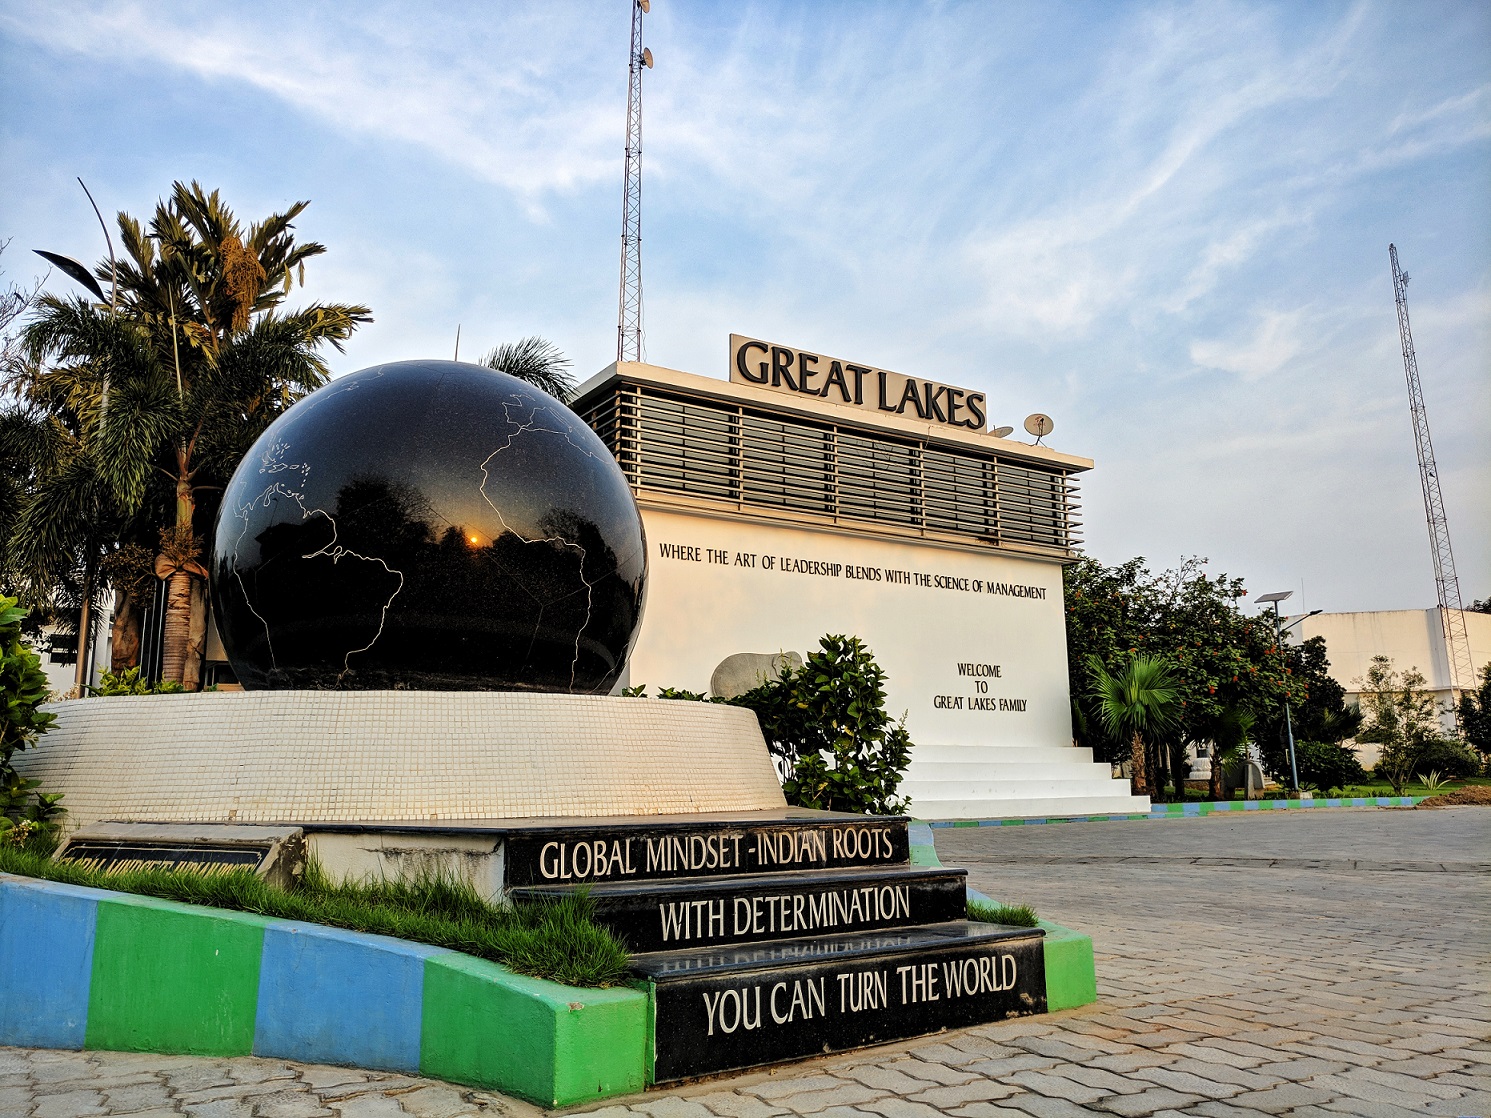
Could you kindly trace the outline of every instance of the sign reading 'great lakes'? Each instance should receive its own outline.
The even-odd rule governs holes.
[[[986,394],[806,351],[732,334],[730,338],[730,381],[829,401],[871,411],[912,417],[951,427],[982,431],[987,421]]]

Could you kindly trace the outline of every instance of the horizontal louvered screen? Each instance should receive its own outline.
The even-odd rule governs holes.
[[[737,405],[622,384],[611,394],[594,402],[582,416],[610,448],[636,490],[670,492],[769,509],[787,509],[840,520],[880,523],[929,532],[966,535],[995,543],[1015,543],[1069,551],[1078,546],[1077,487],[1066,473],[917,441],[762,412]]]

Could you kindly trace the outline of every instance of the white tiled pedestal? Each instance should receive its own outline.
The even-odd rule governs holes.
[[[322,692],[266,691],[83,699],[47,706],[58,721],[34,748],[15,755],[18,770],[64,796],[68,828],[109,821],[283,823],[431,822],[747,811],[784,808],[785,802],[754,713],[742,708],[682,701],[506,692]]]

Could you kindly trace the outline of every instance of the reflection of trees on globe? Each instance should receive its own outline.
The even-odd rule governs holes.
[[[217,525],[212,569],[215,616],[234,671],[248,688],[519,689],[605,693],[617,680],[640,621],[647,560],[640,515],[624,477],[606,447],[572,411],[524,381],[477,366],[444,361],[408,361],[373,367],[338,379],[290,408],[252,447],[227,487]]]

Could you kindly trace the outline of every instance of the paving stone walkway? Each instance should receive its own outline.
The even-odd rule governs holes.
[[[1491,1116],[1491,808],[1341,810],[1017,828],[942,829],[935,836],[944,863],[969,867],[972,885],[1001,900],[1031,902],[1042,915],[1092,933],[1097,953],[1100,1004],[1047,1017],[1024,1019],[633,1097],[588,1110],[598,1118],[935,1118],[1084,1118],[1311,1116]],[[278,1062],[0,1049],[0,1114],[44,1118],[189,1115],[207,1118],[456,1118],[470,1114],[535,1118],[540,1112],[522,1102],[418,1078]]]

